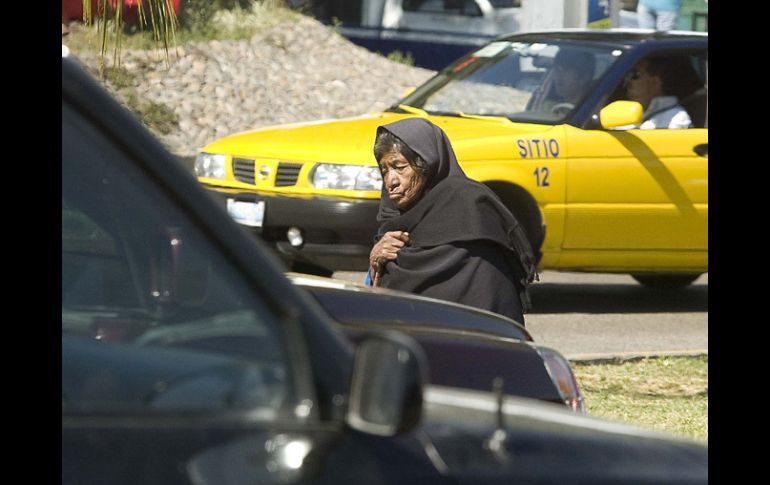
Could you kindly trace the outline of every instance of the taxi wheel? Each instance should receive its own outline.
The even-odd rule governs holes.
[[[304,261],[295,260],[291,262],[289,266],[291,271],[294,272],[326,277],[330,277],[333,275],[334,271],[328,268],[312,263]]]
[[[501,200],[523,227],[535,255],[536,263],[539,263],[542,257],[542,245],[545,238],[545,226],[543,223],[537,203],[525,190],[519,187],[504,183],[498,182],[486,182],[486,184]]]
[[[529,217],[517,217],[517,219],[525,221],[523,224],[535,256],[535,263],[538,264],[542,258],[542,245],[545,234],[545,228],[539,221],[538,214],[529,213]]]
[[[677,289],[685,287],[695,281],[700,276],[700,272],[695,274],[667,274],[663,275],[659,274],[632,274],[631,276],[638,282],[647,287],[657,289]]]
[[[522,204],[516,204],[509,208],[514,216],[521,225],[529,241],[535,256],[536,263],[539,263],[542,257],[542,253],[541,249],[545,234],[545,228],[540,220],[539,213],[533,208],[522,207]]]

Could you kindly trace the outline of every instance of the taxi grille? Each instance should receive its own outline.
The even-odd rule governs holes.
[[[251,159],[236,158],[232,157],[232,166],[234,178],[239,181],[250,184],[255,184],[255,161]],[[281,162],[278,166],[275,182],[275,186],[292,186],[296,184],[302,165],[301,163],[295,163]]]
[[[239,181],[251,184],[255,184],[255,175],[254,160],[238,158],[232,157],[232,166],[234,178]]]
[[[291,186],[296,184],[302,165],[301,163],[290,163],[283,162],[279,163],[275,181],[275,186]]]

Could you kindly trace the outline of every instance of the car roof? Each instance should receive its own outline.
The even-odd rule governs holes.
[[[519,41],[524,40],[568,40],[592,42],[601,42],[622,45],[639,44],[649,42],[691,40],[708,40],[708,32],[682,31],[658,31],[650,29],[626,28],[604,29],[569,28],[555,30],[537,31],[505,35],[498,38],[497,40]]]

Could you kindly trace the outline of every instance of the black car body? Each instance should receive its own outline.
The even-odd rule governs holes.
[[[177,160],[62,50],[62,482],[67,484],[416,483],[707,483],[708,450],[705,444],[577,415],[555,405],[485,393],[426,386],[424,356],[415,341],[402,333],[373,334],[353,349],[318,304],[287,281],[278,260],[219,209]]]
[[[486,391],[499,390],[509,395],[563,404],[574,411],[584,412],[585,403],[576,378],[567,359],[556,350],[535,344],[529,332],[517,322],[495,313],[455,303],[383,288],[374,288],[341,280],[288,272],[289,279],[297,286],[309,292],[353,341],[360,341],[372,331],[397,330],[413,337],[425,351],[430,370],[429,383],[437,385]]]

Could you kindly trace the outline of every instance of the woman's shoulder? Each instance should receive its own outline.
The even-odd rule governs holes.
[[[468,193],[486,193],[492,190],[482,183],[464,176],[450,176],[443,180],[441,184],[444,189],[456,189],[461,188]],[[462,194],[454,194],[458,196]]]

